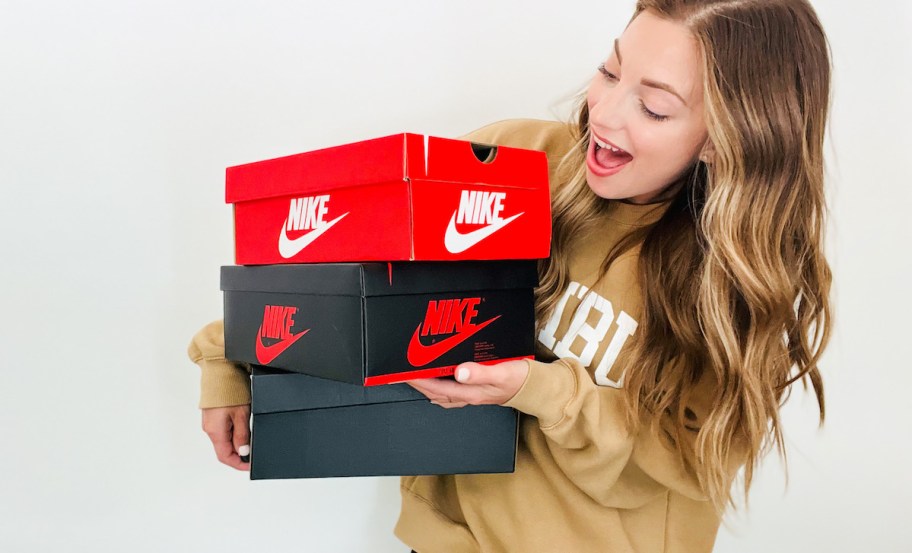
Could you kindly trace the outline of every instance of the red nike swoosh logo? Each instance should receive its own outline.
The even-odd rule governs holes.
[[[407,359],[410,364],[417,367],[425,365],[433,361],[449,351],[500,317],[499,315],[479,324],[464,327],[460,333],[440,341],[431,345],[425,345],[420,342],[419,337],[421,324],[419,324],[410,341],[407,352]]]
[[[262,325],[257,334],[255,351],[257,359],[260,364],[267,365],[284,352],[290,346],[302,336],[307,333],[309,329],[300,332],[270,346],[265,346],[262,342],[261,336],[262,332]]]

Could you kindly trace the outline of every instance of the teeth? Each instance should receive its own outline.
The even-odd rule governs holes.
[[[613,147],[597,139],[594,140],[599,148],[608,149],[613,152],[616,153],[624,152],[625,151],[618,148]]]

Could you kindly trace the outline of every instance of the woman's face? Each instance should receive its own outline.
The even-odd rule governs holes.
[[[587,96],[589,114],[590,140],[587,158],[587,178],[589,186],[598,196],[609,199],[626,199],[644,204],[657,196],[695,163],[707,138],[703,109],[702,69],[697,42],[684,26],[660,18],[647,11],[637,16],[614,44],[611,54],[589,85]],[[622,152],[613,152],[610,147],[619,148]]]

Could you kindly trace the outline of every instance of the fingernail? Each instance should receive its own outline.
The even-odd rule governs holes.
[[[457,381],[461,382],[465,382],[469,377],[469,369],[464,368],[457,369],[455,377]]]
[[[238,453],[243,463],[249,462],[250,449],[249,445],[243,445],[238,448]]]

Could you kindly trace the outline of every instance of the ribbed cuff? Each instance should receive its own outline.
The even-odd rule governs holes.
[[[200,396],[199,408],[223,407],[250,404],[250,385],[249,374],[245,368],[225,359],[201,359],[198,363],[201,369]]]
[[[515,409],[538,418],[541,428],[547,428],[559,424],[564,418],[566,408],[577,393],[577,382],[572,368],[562,361],[558,360],[552,363],[545,363],[533,360],[527,360],[529,367],[529,372],[520,390],[504,405]]]

